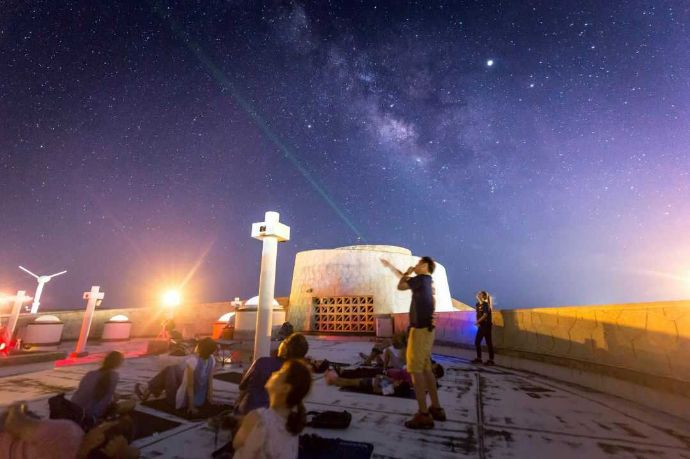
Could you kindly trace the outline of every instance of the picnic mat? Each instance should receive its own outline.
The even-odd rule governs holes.
[[[239,384],[242,379],[242,373],[236,372],[228,372],[226,373],[219,373],[214,375],[213,378],[221,381],[228,382],[235,384]]]
[[[135,410],[134,410],[127,414],[131,417],[133,424],[133,440],[136,440],[154,435],[174,428],[182,424],[181,423],[162,418],[151,414]]]
[[[170,414],[190,421],[203,420],[216,415],[224,411],[231,410],[233,406],[229,405],[206,405],[200,408],[198,412],[194,415],[191,415],[187,413],[186,409],[178,410],[175,409],[166,402],[165,398],[161,398],[159,399],[149,400],[145,402],[141,402],[142,405],[152,409]]]
[[[361,390],[356,387],[343,387],[339,389],[340,391],[360,393],[379,396],[389,397],[393,397],[409,399],[416,399],[416,397],[413,389],[409,389],[403,393],[396,393],[389,395],[378,394],[370,392],[371,391]]]
[[[355,368],[347,369],[343,369],[339,372],[339,376],[343,378],[371,378],[384,373],[383,367],[357,367]]]

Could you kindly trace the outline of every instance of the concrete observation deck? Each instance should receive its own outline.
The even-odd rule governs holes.
[[[446,376],[441,380],[440,396],[450,419],[428,431],[412,431],[403,427],[403,422],[416,408],[415,400],[344,392],[325,384],[322,375],[317,375],[306,404],[308,410],[345,409],[353,414],[353,422],[349,429],[341,431],[306,429],[325,437],[336,437],[373,443],[375,458],[547,458],[690,458],[690,425],[685,421],[616,397],[527,372],[501,367],[501,355],[497,356],[498,367],[484,367],[470,364],[471,352],[456,348],[436,347],[436,357],[446,370]],[[36,413],[48,417],[47,398],[58,392],[74,390],[83,374],[96,367],[96,363],[55,367],[52,363],[0,368],[0,407],[24,399]],[[138,407],[141,411],[179,423],[178,427],[136,441],[135,445],[141,448],[143,458],[208,458],[215,447],[213,431],[203,422],[191,422],[144,407]],[[136,340],[126,344],[90,346],[94,363],[104,352],[115,348],[126,352],[129,357],[121,369],[118,394],[132,394],[135,382],[147,382],[162,366],[161,357],[147,356],[137,357],[145,347],[145,341]],[[309,337],[311,357],[353,363],[357,361],[357,353],[370,350],[372,342],[366,338]],[[214,380],[216,397],[222,402],[231,403],[238,395],[237,384]],[[235,365],[217,369],[222,372],[243,370]],[[227,433],[220,432],[218,445],[227,440]]]

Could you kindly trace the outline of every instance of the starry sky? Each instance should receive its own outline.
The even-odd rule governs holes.
[[[81,293],[95,284],[103,287],[106,307],[137,306],[157,301],[163,287],[182,284],[188,301],[215,301],[256,295],[261,243],[250,238],[250,227],[272,209],[292,228],[292,240],[279,247],[276,295],[288,295],[296,251],[366,243],[399,245],[438,259],[447,269],[452,296],[469,303],[478,289],[490,290],[501,308],[685,299],[690,297],[690,4],[673,1],[365,1],[258,2],[250,0],[160,1],[4,1],[0,28],[0,292],[33,291],[35,282],[16,267],[21,264],[40,274],[69,270],[46,286],[41,306],[47,309],[82,308]]]

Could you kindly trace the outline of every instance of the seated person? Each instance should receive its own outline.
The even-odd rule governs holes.
[[[157,337],[174,341],[181,341],[183,337],[181,333],[176,329],[176,325],[173,318],[168,318],[162,322],[163,327],[161,331]]]
[[[234,411],[234,415],[245,415],[251,410],[262,407],[268,407],[269,403],[269,397],[265,387],[266,383],[274,372],[279,371],[286,360],[304,358],[308,351],[309,347],[308,343],[304,335],[297,333],[293,333],[281,342],[276,357],[263,357],[256,360],[245,374],[242,379],[239,385],[240,393]]]
[[[278,371],[273,373],[265,385],[270,401],[268,406],[253,410],[244,417],[240,427],[233,440],[234,454],[234,459],[257,459],[261,458],[284,459],[297,459],[299,450],[299,436],[306,424],[306,415],[303,400],[309,392],[312,382],[311,372],[307,365],[299,360],[294,359],[286,361]]]
[[[382,355],[383,368],[388,369],[392,368],[401,369],[405,368],[406,364],[406,335],[402,334],[396,334],[392,340],[392,344],[384,349]]]
[[[369,366],[383,366],[383,351],[380,344],[376,344],[368,355],[364,353],[360,352],[359,355],[362,360],[362,365]]]
[[[16,404],[9,407],[0,421],[0,458],[27,459],[98,459],[104,458],[133,459],[139,458],[139,451],[135,448],[129,446],[126,438],[118,433],[116,427],[117,422],[106,422],[86,433],[73,421],[65,419],[52,419],[42,420],[29,417],[26,413],[26,406],[22,404]]]
[[[146,401],[151,395],[158,397],[165,391],[165,397],[169,405],[177,410],[186,409],[187,413],[193,415],[198,413],[199,408],[212,403],[213,395],[213,374],[215,366],[215,360],[213,356],[217,348],[215,341],[210,338],[205,338],[197,344],[195,352],[178,365],[172,365],[165,368],[154,377],[145,387],[138,383],[135,386],[135,392],[142,401]]]
[[[294,327],[291,323],[287,322],[283,323],[278,332],[276,338],[277,341],[282,341],[286,339],[286,338],[294,333]]]
[[[372,377],[352,378],[347,378],[340,376],[334,371],[328,371],[325,376],[326,383],[329,385],[351,388],[360,392],[381,395],[385,395],[406,396],[411,394],[412,384],[412,379],[410,374],[404,369],[395,369],[391,368],[378,375]],[[444,374],[443,366],[433,361],[432,366],[432,370],[437,379],[441,378]]]
[[[71,396],[71,402],[82,408],[84,412],[82,427],[87,430],[111,413],[121,413],[132,409],[133,405],[125,402],[118,406],[115,402],[115,392],[119,377],[117,370],[124,361],[123,353],[112,351],[106,355],[100,368],[86,373],[80,382],[77,391]],[[81,420],[72,419],[77,423]]]

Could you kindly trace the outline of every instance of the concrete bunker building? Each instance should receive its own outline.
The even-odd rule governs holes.
[[[417,263],[420,257],[412,255],[411,251],[400,247],[385,245],[357,245],[331,249],[322,249],[299,252],[296,257],[289,301],[288,319],[294,326],[296,330],[334,333],[371,333],[375,331],[374,315],[408,312],[410,303],[410,292],[397,290],[398,277],[380,261],[385,259],[402,271]],[[436,312],[444,312],[456,310],[450,294],[445,268],[437,262],[433,276],[436,294]]]

